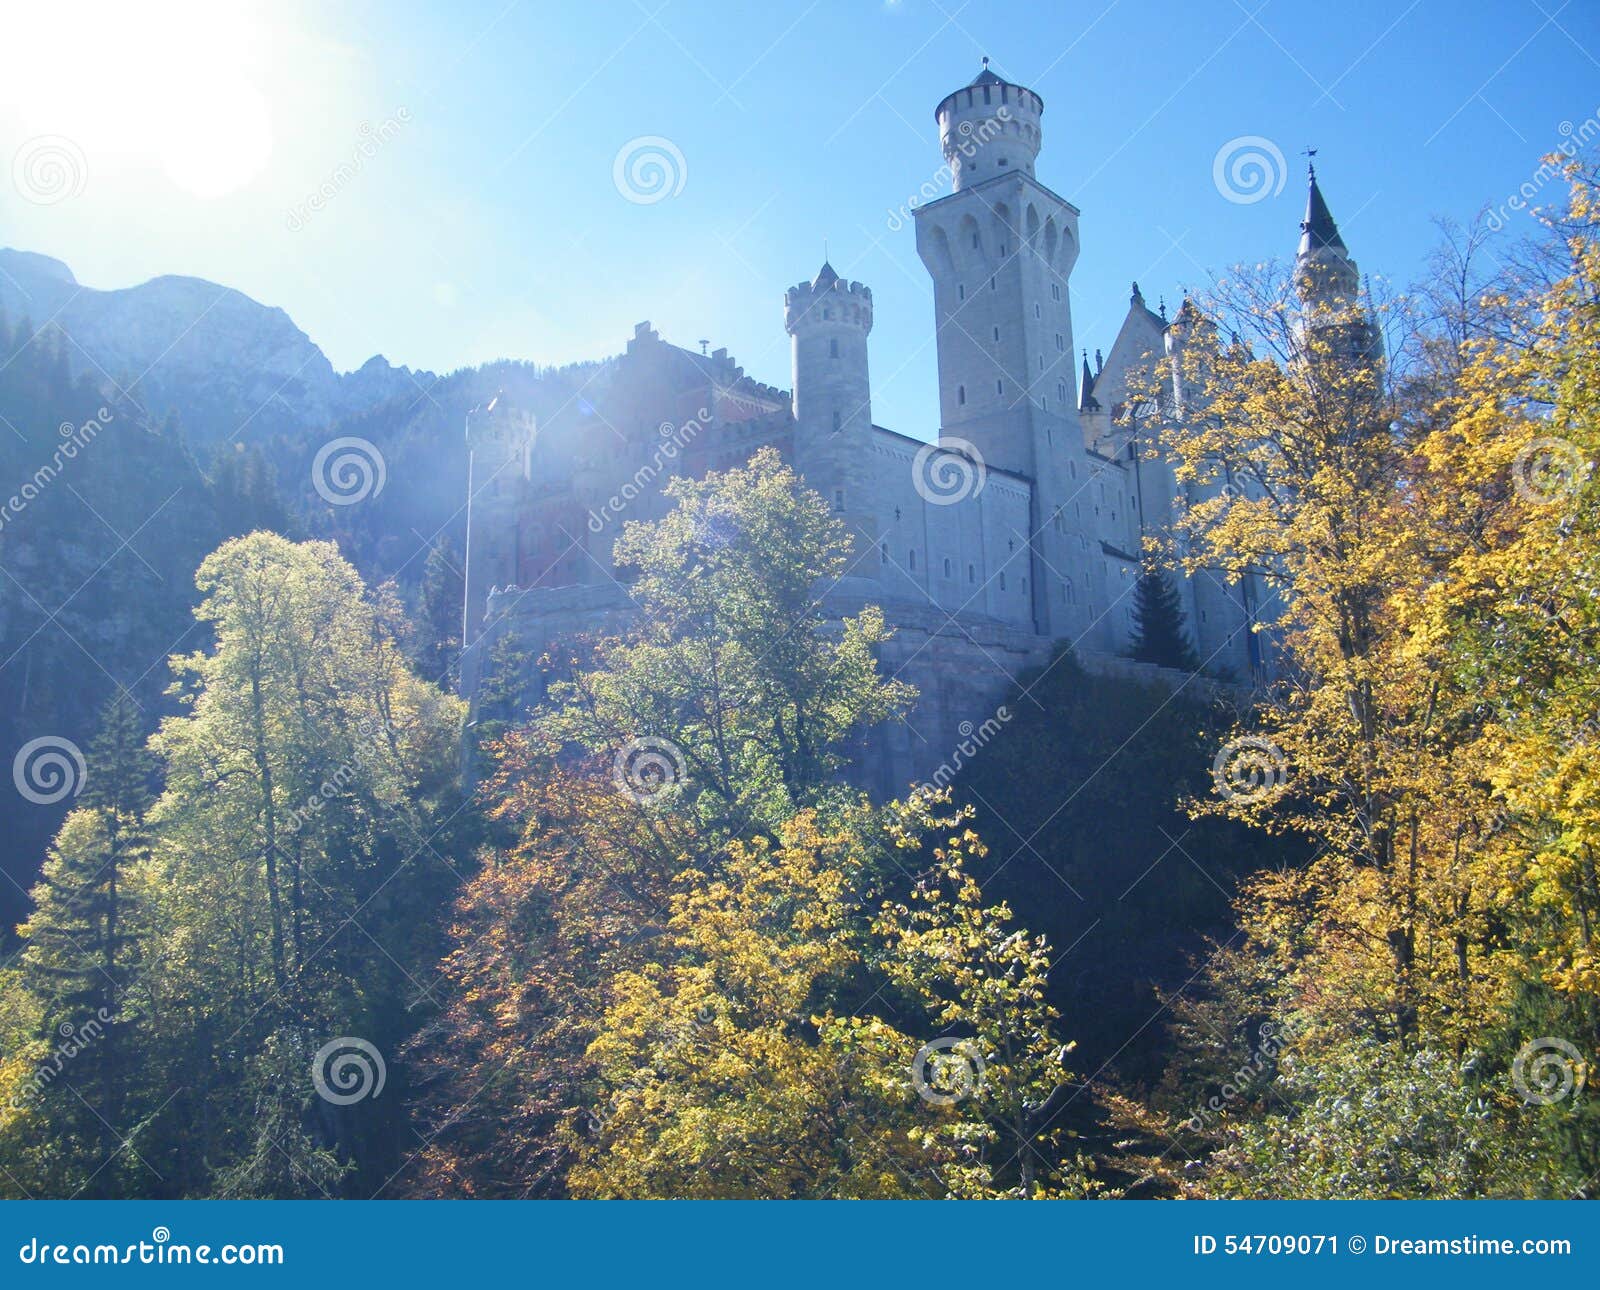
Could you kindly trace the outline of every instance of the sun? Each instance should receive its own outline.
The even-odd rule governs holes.
[[[204,3],[200,0],[155,0],[138,6],[103,0],[57,0],[8,16],[9,36],[0,52],[0,107],[16,129],[70,138],[96,166],[147,166],[164,174],[179,189],[199,199],[216,199],[245,188],[264,172],[273,150],[273,110],[259,86],[272,46],[264,14],[247,6]]]

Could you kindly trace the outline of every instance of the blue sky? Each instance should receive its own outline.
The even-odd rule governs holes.
[[[380,351],[393,361],[441,371],[502,356],[557,363],[616,352],[643,318],[677,343],[727,346],[754,377],[788,386],[782,290],[817,269],[825,243],[838,270],[874,288],[874,419],[912,434],[931,435],[936,419],[931,297],[910,230],[892,216],[941,166],[932,108],[991,56],[997,71],[1038,91],[1047,103],[1038,178],[1081,208],[1082,255],[1071,282],[1078,344],[1109,346],[1136,277],[1153,303],[1238,262],[1292,254],[1304,197],[1302,148],[1314,143],[1326,195],[1363,270],[1406,282],[1437,237],[1430,220],[1504,202],[1570,130],[1600,129],[1600,2],[1586,0],[1342,3],[1335,0],[1093,0],[1080,4],[934,0],[708,3],[675,0],[232,6],[175,0],[130,17],[94,0],[63,0],[6,17],[10,37],[0,49],[0,155],[12,162],[38,137],[67,139],[84,172],[72,195],[46,206],[0,186],[0,243],[59,256],[90,286],[123,287],[165,272],[210,277],[284,309],[345,369]],[[1269,140],[1283,158],[1282,188],[1250,204],[1226,200],[1212,179],[1219,148],[1246,135]],[[665,138],[683,159],[676,194],[651,204],[625,200],[613,178],[618,150],[639,137]]]

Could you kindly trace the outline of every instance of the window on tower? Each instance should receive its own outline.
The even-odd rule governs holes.
[[[998,326],[994,326],[992,329],[992,339],[996,342],[998,342],[1000,338],[1000,330]]]
[[[836,433],[840,431],[842,427],[842,420],[840,412],[835,410],[832,415],[832,430]]]
[[[1052,284],[1052,297],[1054,301],[1059,301],[1061,298],[1059,284]]]
[[[980,234],[974,231],[971,236],[972,244],[973,249],[980,249]]]
[[[835,513],[842,514],[845,509],[843,489],[835,489],[833,495],[833,509]]]
[[[958,300],[965,300],[965,291],[964,284],[958,284]]]
[[[966,393],[964,385],[958,385],[957,390],[957,396],[958,406],[964,406],[966,399]]]
[[[997,379],[996,384],[996,390],[997,396],[1003,396],[1003,381]]]
[[[837,359],[839,355],[838,339],[834,338],[830,338],[829,347],[830,358]]]

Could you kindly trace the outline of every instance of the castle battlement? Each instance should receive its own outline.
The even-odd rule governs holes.
[[[870,332],[873,321],[872,289],[857,281],[847,281],[837,275],[826,262],[814,281],[796,284],[786,291],[784,299],[786,329],[792,334],[799,328],[811,328],[831,324],[857,327],[864,333]]]

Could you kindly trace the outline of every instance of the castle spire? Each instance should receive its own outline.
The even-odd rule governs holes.
[[[1313,252],[1326,249],[1348,252],[1317,181],[1314,163],[1308,163],[1308,186],[1306,214],[1300,226],[1302,235],[1298,252],[1301,257]]]
[[[1099,410],[1100,405],[1093,395],[1095,378],[1091,370],[1086,348],[1083,353],[1079,406],[1079,411]]]

